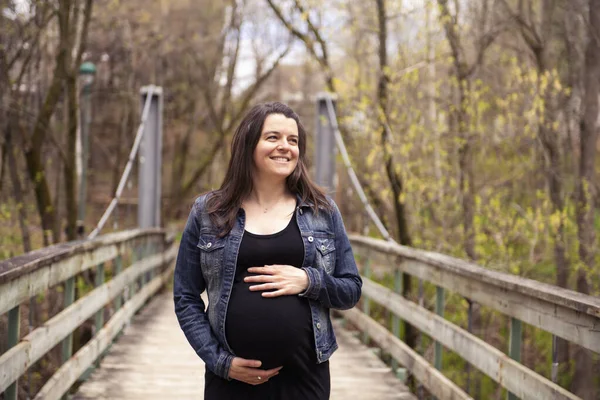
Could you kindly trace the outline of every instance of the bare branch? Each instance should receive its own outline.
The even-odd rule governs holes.
[[[517,22],[519,29],[521,30],[522,36],[526,43],[529,47],[534,53],[538,53],[541,49],[543,45],[542,41],[539,34],[536,30],[534,25],[529,23],[522,18],[522,13],[517,13],[513,11],[509,5],[506,0],[499,0],[500,2],[505,8],[511,19]],[[522,2],[520,2],[520,6],[522,9]]]
[[[293,26],[291,22],[287,21],[282,12],[280,8],[271,0],[267,0],[267,2],[277,17],[284,25],[289,32],[293,35],[299,39],[304,43],[306,48],[316,61],[318,61],[321,66],[326,67],[322,59],[316,54],[314,40],[307,35],[301,32]]]
[[[286,48],[278,57],[270,68],[264,73],[258,77],[252,87],[247,90],[242,100],[237,112],[234,117],[230,120],[226,130],[224,131],[229,131],[241,118],[242,114],[247,108],[250,102],[257,92],[258,90],[278,66],[281,60],[288,54],[291,49],[291,41]]]
[[[296,6],[302,15],[306,15],[306,21],[309,28],[310,32],[312,32],[318,43],[321,49],[322,57],[324,61],[324,65],[328,66],[328,53],[326,44],[321,35],[319,31],[315,26],[312,21],[309,13],[305,11],[304,7],[301,5],[299,0],[293,0]]]
[[[225,91],[218,118],[220,122],[223,121],[228,106],[230,102],[234,78],[235,71],[238,60],[240,45],[240,32],[242,21],[238,21],[237,14],[237,5],[233,7],[230,28],[231,31],[235,32],[235,47],[232,55],[229,59],[226,82]]]

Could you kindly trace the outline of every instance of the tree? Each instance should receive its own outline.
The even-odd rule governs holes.
[[[590,294],[588,275],[595,267],[596,234],[594,224],[595,209],[594,204],[595,192],[593,184],[595,180],[595,162],[599,135],[598,114],[599,116],[600,76],[598,72],[600,68],[600,0],[589,0],[588,5],[589,20],[587,25],[589,30],[587,48],[585,54],[585,66],[583,78],[585,87],[584,108],[581,125],[579,176],[577,184],[577,219],[580,263],[577,272],[577,291],[586,294]],[[595,397],[593,383],[593,361],[589,350],[579,347],[576,351],[574,356],[576,366],[573,386],[575,393],[583,399],[590,400]]]
[[[565,210],[563,167],[561,136],[556,133],[555,124],[560,110],[554,96],[548,91],[543,89],[551,71],[557,67],[553,62],[551,43],[556,26],[555,21],[558,4],[556,0],[541,0],[538,16],[535,12],[532,0],[519,1],[519,11],[513,11],[506,0],[502,0],[503,5],[514,22],[534,61],[538,79],[537,90],[543,105],[538,109],[537,117],[538,121],[537,136],[542,146],[542,153],[540,159],[553,209],[553,213],[560,215],[559,224],[553,235],[554,243],[554,255],[556,266],[556,284],[561,287],[568,287],[570,264],[566,253],[565,242],[565,221],[562,216]],[[560,338],[556,339],[557,346],[558,362],[566,363],[568,359],[568,343]],[[536,20],[541,21],[537,25]]]

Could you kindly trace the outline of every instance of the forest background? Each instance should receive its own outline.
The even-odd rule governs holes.
[[[92,112],[85,228],[89,233],[113,196],[126,162],[140,118],[139,88],[150,83],[164,87],[163,222],[179,230],[196,195],[219,186],[227,164],[229,139],[245,111],[257,102],[277,100],[288,103],[299,113],[310,133],[314,131],[316,93],[327,90],[335,95],[341,130],[360,179],[378,215],[399,243],[455,256],[483,266],[597,296],[600,292],[600,255],[597,251],[600,227],[598,105],[600,90],[600,0],[334,0],[325,2],[312,0],[153,0],[0,0],[0,260],[52,244],[77,238],[77,138],[80,126],[81,83],[78,74],[81,62],[92,61],[98,69],[91,91]],[[600,357],[558,340],[559,384],[586,399],[600,399]],[[478,374],[468,380],[463,360],[451,354],[444,358],[444,373],[479,399],[501,398],[504,392],[490,380]],[[549,378],[552,360],[552,336],[525,325],[523,363]],[[340,167],[337,196],[348,230],[378,237]],[[499,314],[472,304],[474,333],[500,349],[506,349],[508,320]],[[136,171],[117,212],[103,233],[136,226]],[[30,322],[21,332],[38,326],[60,309],[59,294],[53,292],[31,304],[35,309],[21,321]],[[37,363],[20,393],[36,393],[58,361],[50,356]],[[466,327],[468,300],[451,295],[447,300],[446,319]],[[433,288],[407,282],[406,294],[432,308],[435,300]],[[412,340],[431,359],[430,341],[420,336]],[[0,336],[7,334],[3,318]]]

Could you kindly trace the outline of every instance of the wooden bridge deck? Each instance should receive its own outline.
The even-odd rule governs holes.
[[[124,400],[181,399],[203,399],[204,367],[202,362],[191,349],[177,323],[170,294],[159,295],[139,313],[103,359],[100,366],[80,388],[73,398],[77,400],[98,399]],[[336,323],[335,329],[340,347],[331,360],[331,374],[332,384],[331,399],[348,400],[352,399],[375,400],[400,399],[417,400],[400,381],[396,379],[388,367],[350,333]]]

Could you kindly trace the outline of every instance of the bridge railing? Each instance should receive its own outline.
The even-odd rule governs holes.
[[[475,264],[437,253],[422,251],[392,243],[351,234],[350,239],[364,279],[362,311],[357,308],[343,312],[343,316],[405,368],[428,390],[439,399],[471,399],[469,395],[439,371],[441,364],[442,346],[454,352],[509,391],[508,398],[536,399],[579,399],[575,395],[520,363],[522,327],[521,321],[560,337],[596,353],[600,353],[600,299],[528,279],[483,268]],[[445,290],[454,292],[510,317],[510,341],[508,355],[474,335],[443,318]],[[419,278],[436,286],[436,313],[432,312],[400,295],[403,273]],[[404,320],[434,340],[434,366],[400,339],[400,320]],[[379,304],[393,315],[392,332],[369,316],[372,302]],[[394,291],[370,279],[374,265],[395,277]]]
[[[74,242],[52,246],[1,262],[0,267],[0,316],[8,312],[9,349],[0,356],[0,393],[4,392],[5,399],[17,399],[17,380],[35,363],[57,345],[62,344],[63,364],[45,384],[34,399],[59,399],[94,364],[140,307],[170,279],[177,250],[172,235],[161,229],[137,229],[100,236],[93,240]],[[40,326],[19,340],[19,308],[24,302],[61,284],[64,294],[64,309]],[[96,327],[94,336],[72,356],[73,333],[83,322],[94,317]],[[95,289],[75,300],[76,276],[95,271]],[[115,312],[104,324],[105,308],[109,303]],[[110,279],[106,279],[105,267],[110,265]]]

